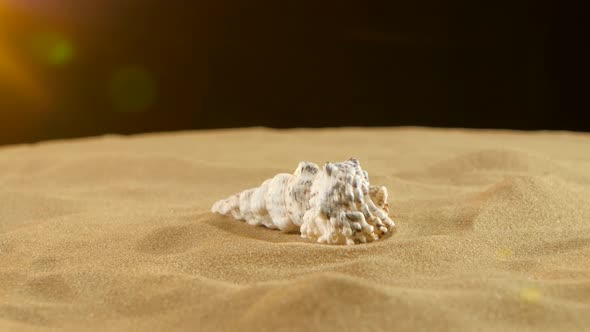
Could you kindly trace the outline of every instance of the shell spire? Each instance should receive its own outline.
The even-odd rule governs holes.
[[[312,162],[301,161],[293,174],[281,173],[263,182],[259,187],[248,189],[213,204],[211,212],[230,215],[251,225],[260,225],[289,232],[299,230],[302,237],[316,240],[321,243],[336,244],[350,244],[370,242],[377,240],[394,227],[394,223],[388,216],[388,193],[386,187],[370,186],[368,173],[361,169],[359,161],[352,158],[346,161],[338,163],[327,162],[322,168]]]

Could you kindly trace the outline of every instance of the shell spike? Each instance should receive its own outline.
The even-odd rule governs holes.
[[[335,170],[336,168],[333,163],[327,162],[326,163],[324,166],[324,170],[328,176],[331,176]]]
[[[360,167],[360,163],[357,158],[353,157],[352,157],[348,160],[351,162],[355,165],[359,165]]]

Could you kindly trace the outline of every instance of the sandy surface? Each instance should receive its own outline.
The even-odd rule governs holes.
[[[577,331],[590,328],[590,134],[533,133],[402,128],[398,129],[295,130],[281,131],[258,129],[157,134],[128,137],[112,136],[0,148],[0,331],[90,330],[105,331],[155,330],[358,331],[429,330],[504,331],[548,330]],[[319,163],[342,160],[356,156],[371,176],[371,183],[389,187],[391,214],[399,229],[395,235],[368,245],[332,246],[310,243],[296,235],[256,227],[208,212],[213,201],[258,184],[277,173],[293,171],[301,159]]]

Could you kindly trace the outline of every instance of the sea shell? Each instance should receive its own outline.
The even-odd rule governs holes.
[[[377,240],[394,227],[394,223],[388,216],[387,188],[383,187],[371,186],[369,182],[368,173],[361,169],[359,161],[352,158],[346,161],[337,163],[328,162],[321,168],[312,162],[301,161],[293,174],[281,173],[263,182],[259,187],[246,190],[219,201],[212,206],[212,212],[232,216],[237,219],[244,220],[251,225],[260,225],[289,232],[299,230],[302,237],[316,240],[321,243],[334,244],[352,244],[370,242]]]

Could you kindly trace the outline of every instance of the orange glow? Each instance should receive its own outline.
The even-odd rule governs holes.
[[[40,81],[38,80],[24,61],[22,61],[23,57],[16,48],[11,46],[6,36],[12,30],[10,12],[0,4],[0,85],[10,93],[14,93],[17,97],[25,98],[34,102],[44,102],[48,97],[44,90]]]
[[[40,85],[22,63],[18,62],[18,57],[11,53],[9,47],[8,49],[0,36],[0,82],[21,97],[32,98],[36,100],[41,100],[47,97]]]

